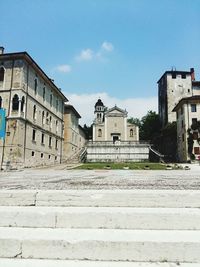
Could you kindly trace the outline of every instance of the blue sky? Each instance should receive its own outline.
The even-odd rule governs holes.
[[[147,110],[157,108],[157,81],[164,72],[174,67],[179,70],[187,70],[191,67],[195,67],[197,80],[200,76],[200,0],[97,0],[0,0],[1,9],[0,28],[0,45],[5,47],[6,52],[27,51],[50,77],[54,78],[56,85],[60,87],[78,111],[87,117],[93,106],[87,102],[89,98],[93,101],[99,96],[104,97],[105,105],[109,106],[114,103],[130,110],[130,116],[136,117],[144,115]],[[134,105],[135,109],[130,108]]]

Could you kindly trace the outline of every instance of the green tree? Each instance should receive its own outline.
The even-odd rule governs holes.
[[[141,127],[141,123],[140,119],[131,117],[132,118],[128,118],[127,121],[129,123],[134,124],[140,127]]]
[[[156,138],[160,135],[161,125],[160,121],[159,116],[156,112],[150,110],[150,111],[146,112],[148,113],[143,117],[142,117],[141,121],[140,132],[140,139],[143,140],[148,140],[152,142],[153,142],[155,138]]]
[[[83,127],[86,137],[87,141],[88,140],[92,139],[92,125],[88,126],[87,126],[85,123]]]

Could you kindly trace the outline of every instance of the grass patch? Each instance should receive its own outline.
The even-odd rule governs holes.
[[[76,168],[77,169],[84,169],[88,170],[101,169],[109,170],[110,169],[120,169],[139,170],[165,170],[167,165],[159,163],[140,162],[122,163],[110,163],[106,162],[104,163],[85,163],[82,165]]]

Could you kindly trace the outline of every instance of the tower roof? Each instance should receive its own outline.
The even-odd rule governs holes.
[[[95,109],[96,107],[97,106],[104,106],[104,105],[100,98],[99,98],[95,105]]]

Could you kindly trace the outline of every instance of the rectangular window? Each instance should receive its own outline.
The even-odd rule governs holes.
[[[184,123],[182,119],[181,123],[182,129],[184,127]]]
[[[196,125],[197,123],[197,118],[192,118],[192,125]]]
[[[52,137],[49,137],[49,147],[53,146],[52,145]]]
[[[36,141],[36,131],[37,130],[33,129],[32,136],[32,141]]]
[[[42,133],[41,138],[41,144],[44,144],[44,133]]]
[[[200,154],[200,148],[198,147],[194,147],[194,154]]]
[[[182,142],[184,142],[185,138],[184,139],[184,134],[182,134]]]
[[[198,138],[198,132],[193,132],[193,140],[197,140]]]
[[[56,139],[55,145],[55,149],[58,149],[58,140]]]
[[[196,104],[191,104],[191,112],[196,112]]]
[[[176,79],[176,73],[172,73],[172,79]]]
[[[182,74],[181,77],[182,79],[186,79],[186,74]]]

